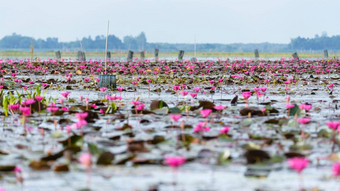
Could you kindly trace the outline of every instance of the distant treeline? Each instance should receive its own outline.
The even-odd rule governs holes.
[[[332,36],[330,37],[325,33],[320,36],[316,34],[314,38],[307,38],[299,37],[292,39],[289,45],[291,49],[300,50],[311,50],[318,51],[326,49],[336,51],[340,51],[340,35]]]
[[[106,37],[103,35],[99,35],[94,38],[90,37],[92,36],[81,38],[83,39],[69,42],[59,42],[58,38],[53,37],[53,38],[50,37],[45,40],[43,39],[35,39],[31,37],[24,36],[13,33],[12,35],[3,37],[0,41],[0,49],[8,49],[12,50],[19,49],[29,49],[32,45],[34,49],[51,50],[81,50],[79,49],[88,50],[100,50],[105,49],[105,45]],[[141,34],[135,37],[129,36],[125,36],[123,42],[119,38],[114,35],[108,35],[108,49],[112,50],[112,49],[116,50],[123,49],[121,50],[130,49],[143,49],[146,44],[146,38],[143,32]]]
[[[300,37],[292,39],[289,44],[265,43],[246,43],[248,44],[240,43],[227,44],[209,43],[200,43],[196,45],[197,52],[253,52],[256,48],[261,52],[273,52],[312,51],[321,51],[325,49],[336,51],[340,50],[340,35],[336,36],[328,37],[326,33],[321,36],[316,35],[314,38],[304,38]],[[91,36],[83,38],[79,40],[68,42],[59,42],[58,38],[36,39],[14,33],[4,37],[0,41],[0,50],[29,50],[30,46],[33,46],[35,50],[48,51],[54,51],[58,50],[65,51],[75,51],[79,50],[92,51],[101,51],[105,49],[105,45],[106,37],[103,35],[99,35],[93,38]],[[183,50],[187,52],[194,52],[194,44],[186,43],[148,43],[144,31],[137,36],[125,36],[122,40],[114,35],[109,35],[108,42],[108,51],[124,51],[128,50],[139,51],[145,50],[148,51],[152,51],[156,48],[163,52],[174,52],[179,50]]]

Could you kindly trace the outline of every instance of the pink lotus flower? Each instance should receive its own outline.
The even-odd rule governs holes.
[[[20,107],[20,111],[21,111],[23,116],[27,116],[30,115],[30,107]]]
[[[170,114],[171,119],[175,121],[176,122],[183,116],[180,114]]]
[[[306,124],[310,122],[310,118],[299,118],[298,117],[297,122],[301,124]]]
[[[131,101],[131,103],[135,106],[139,105],[140,103],[140,101]]]
[[[312,109],[312,105],[308,104],[305,104],[304,108],[307,112],[308,111]]]
[[[121,92],[123,91],[123,88],[122,89],[121,87],[116,89]]]
[[[106,87],[102,87],[99,89],[101,92],[104,92],[108,89]]]
[[[223,134],[227,134],[229,131],[229,126],[225,126],[224,128],[219,130],[220,133]]]
[[[174,168],[176,168],[184,164],[186,160],[184,157],[180,156],[169,156],[165,158],[165,160],[166,164]]]
[[[54,113],[55,112],[59,110],[59,107],[47,107],[46,109],[50,112]]]
[[[285,107],[288,109],[290,109],[296,106],[293,104],[287,104]]]
[[[94,110],[95,108],[96,110],[97,106],[96,104],[92,104],[91,106]]]
[[[144,110],[145,106],[145,104],[141,103],[142,104],[137,105],[136,110],[140,111]]]
[[[338,121],[330,121],[326,123],[328,127],[332,129],[333,130],[337,130],[340,125],[340,122]]]
[[[186,96],[188,93],[188,91],[180,91],[180,93],[182,96]]]
[[[290,161],[288,161],[290,168],[291,168],[298,172],[299,173],[300,173],[309,165],[309,161],[308,160],[304,158],[295,157],[288,160]]]
[[[205,131],[209,131],[210,130],[210,126],[209,128],[205,122],[199,122],[198,124],[194,129],[194,133],[199,133],[203,131],[204,132]]]
[[[61,95],[66,98],[69,96],[70,92],[62,92]]]
[[[173,86],[173,89],[176,91],[180,90],[180,86]]]
[[[262,92],[265,92],[267,89],[267,87],[262,87],[260,88]]]
[[[338,177],[336,176],[340,176],[340,162],[334,164],[332,170],[333,172],[333,176]]]
[[[90,153],[86,153],[82,154],[79,158],[79,162],[87,167],[90,167],[92,162],[91,161],[92,156],[91,155]]]
[[[35,96],[35,99],[39,102],[45,97],[42,96]]]
[[[15,104],[11,105],[9,103],[8,107],[9,109],[15,111],[19,109],[20,105],[19,104]]]
[[[190,93],[190,95],[193,99],[194,98],[197,96],[197,93]]]
[[[85,119],[88,115],[88,113],[86,112],[82,112],[84,113],[77,113],[75,114],[76,118],[80,119],[78,120]]]
[[[303,104],[299,105],[299,108],[302,110],[310,111],[308,110],[312,109],[312,105],[306,104]]]
[[[66,107],[62,107],[62,110],[66,112],[70,110]]]
[[[84,80],[85,82],[89,82],[90,79],[89,78],[85,78]]]
[[[218,105],[214,106],[214,108],[215,109],[219,111],[225,109],[226,107],[222,105]]]
[[[23,172],[21,171],[23,170],[19,167],[17,165],[14,169],[14,172],[19,173]]]
[[[33,99],[28,99],[25,101],[26,105],[30,105],[34,103],[36,101]]]
[[[209,116],[212,111],[211,109],[204,109],[200,111],[200,112],[203,118],[204,117],[205,118]]]
[[[299,104],[299,108],[302,110],[304,110],[305,104],[301,104],[300,106]]]
[[[251,92],[249,91],[245,91],[247,92],[243,92],[242,95],[244,98],[245,99],[247,100],[250,96],[251,98]]]
[[[290,89],[287,85],[285,88],[285,91],[289,91]]]
[[[328,87],[331,89],[333,89],[334,85],[334,83],[330,84]]]
[[[75,124],[75,127],[78,129],[82,128],[83,125],[84,127],[87,123],[87,121],[83,119],[79,119]]]
[[[100,113],[103,114],[106,112],[102,109],[100,109]]]
[[[254,88],[253,90],[256,92],[257,92],[261,89],[259,88]]]
[[[200,87],[195,87],[194,90],[197,94],[198,93],[200,89]]]

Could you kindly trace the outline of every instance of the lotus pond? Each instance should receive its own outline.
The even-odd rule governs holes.
[[[193,63],[161,60],[157,62],[135,60],[131,62],[107,62],[107,70],[101,60],[91,60],[84,62],[51,59],[34,61],[9,59],[0,59],[0,117],[0,190],[50,191],[55,190],[144,190],[148,191],[167,190],[241,190],[245,191],[302,190],[339,190],[340,165],[339,161],[340,143],[340,115],[339,108],[340,60],[335,59],[323,60],[299,60],[289,59],[267,60],[209,60]],[[98,87],[98,75],[103,73],[117,75],[117,88]]]

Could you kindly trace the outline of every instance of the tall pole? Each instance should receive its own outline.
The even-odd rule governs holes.
[[[196,59],[196,34],[194,37],[194,56]]]
[[[106,40],[105,51],[105,60],[104,58],[105,64],[105,73],[106,75],[107,65],[107,47],[108,41],[109,27],[109,21],[108,19],[107,32]]]

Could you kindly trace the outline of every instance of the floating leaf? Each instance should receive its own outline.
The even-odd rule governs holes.
[[[92,143],[88,143],[87,146],[88,144],[88,148],[91,154],[94,155],[98,155],[102,153],[103,152],[105,151],[103,149],[99,149],[96,144]]]
[[[296,127],[296,129],[299,125],[299,124],[296,119],[292,119],[288,121],[287,125],[290,127]]]
[[[69,170],[69,166],[66,164],[58,164],[54,167],[54,171],[57,172],[68,172]]]
[[[51,135],[53,139],[54,138],[57,139],[63,136],[63,132],[59,130],[55,130],[57,131],[53,131]]]
[[[84,143],[83,136],[80,136],[75,134],[65,140],[60,142],[61,143],[62,143],[64,147],[69,146],[78,146],[82,147],[83,143]],[[70,143],[71,145],[68,144]]]
[[[243,120],[242,121],[240,124],[242,127],[249,127],[253,122],[253,120],[249,118],[247,118]]]
[[[150,106],[151,111],[165,107],[169,107],[168,106],[163,100],[152,100]]]
[[[95,164],[100,165],[110,165],[114,159],[114,154],[113,154],[110,152],[102,152],[99,157],[98,156],[97,163]]]
[[[270,155],[265,151],[261,150],[249,150],[243,155],[245,156],[247,160],[247,164],[252,164],[268,161],[270,159]]]
[[[174,114],[181,114],[182,112],[179,108],[175,107],[171,108],[169,108],[169,113]]]
[[[29,165],[29,167],[30,167],[35,170],[46,170],[50,169],[50,165],[45,161],[31,161]]]
[[[331,138],[332,134],[332,132],[326,129],[321,129],[317,134],[318,137],[327,138]]]
[[[0,165],[0,172],[10,172],[14,170],[15,169],[15,165]]]

